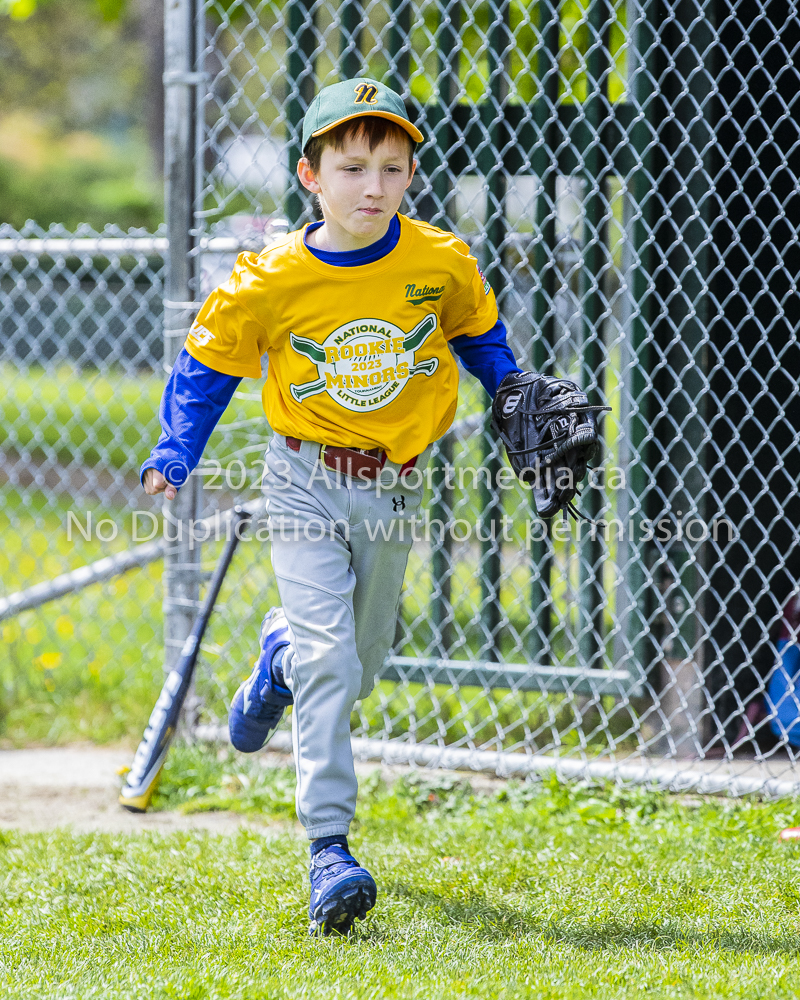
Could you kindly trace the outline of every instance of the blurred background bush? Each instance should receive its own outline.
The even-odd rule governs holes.
[[[157,0],[0,0],[0,221],[19,229],[28,218],[45,227],[58,222],[71,229],[84,222],[100,230],[107,224],[155,229],[162,220],[163,106],[163,3]]]

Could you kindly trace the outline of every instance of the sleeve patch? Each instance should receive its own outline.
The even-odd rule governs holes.
[[[488,296],[491,290],[489,283],[479,266],[478,265],[477,269],[481,279],[483,286],[484,294]]]
[[[200,323],[195,322],[189,331],[188,338],[198,346],[206,346],[210,341],[215,339],[214,334]]]

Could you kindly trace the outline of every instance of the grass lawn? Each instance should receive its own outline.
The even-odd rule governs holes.
[[[6,998],[332,998],[620,998],[794,998],[800,993],[799,846],[777,842],[776,831],[797,819],[797,806],[790,802],[683,801],[655,793],[562,785],[508,786],[491,796],[474,796],[467,785],[454,779],[438,786],[413,775],[388,786],[372,777],[363,782],[351,845],[379,882],[379,904],[351,940],[307,938],[306,845],[290,821],[292,778],[285,770],[263,771],[237,757],[219,762],[193,751],[175,753],[165,777],[160,807],[244,809],[265,826],[228,836],[193,833],[129,836],[74,834],[64,830],[38,835],[5,832],[0,840],[0,992]]]
[[[101,742],[140,738],[163,681],[163,563],[159,561],[80,590],[0,622],[0,745],[22,746],[34,741],[52,745],[84,739]],[[212,711],[222,712],[231,692],[248,670],[248,658],[257,639],[261,610],[278,601],[267,549],[254,543],[241,546],[234,571],[228,575],[204,645],[200,685]],[[130,517],[119,511],[95,509],[95,518],[112,517],[123,527],[115,541],[86,540],[75,530],[71,542],[66,533],[67,501],[63,499],[32,515],[17,505],[12,514],[0,511],[0,573],[3,590],[9,594],[131,547]],[[204,545],[204,568],[212,569],[222,549],[222,542]],[[209,666],[224,663],[218,674]]]
[[[0,405],[0,446],[13,452],[29,449],[34,458],[55,457],[64,464],[100,465],[133,473],[148,456],[160,433],[158,413],[164,382],[160,375],[144,373],[135,377],[112,371],[101,373],[93,369],[77,370],[67,365],[50,371],[35,365],[23,371],[8,363],[0,365],[4,393]],[[266,433],[263,409],[256,396],[257,382],[248,382],[246,392],[238,393],[211,439],[208,454],[221,448],[223,454],[246,447],[258,432],[263,439]]]

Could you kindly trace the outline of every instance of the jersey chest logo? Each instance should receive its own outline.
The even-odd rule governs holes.
[[[415,374],[433,375],[439,364],[438,357],[415,363],[415,353],[437,328],[438,322],[436,314],[427,314],[409,333],[381,319],[361,319],[342,325],[329,334],[321,344],[291,333],[290,342],[293,349],[313,362],[317,369],[317,378],[301,384],[290,384],[291,395],[299,403],[314,395],[325,392],[336,402],[349,410],[360,412],[382,408],[397,396]]]

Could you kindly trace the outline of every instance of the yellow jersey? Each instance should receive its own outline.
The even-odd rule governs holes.
[[[315,257],[305,244],[305,227],[278,239],[259,254],[243,253],[238,258],[230,279],[209,295],[190,330],[185,346],[189,354],[207,367],[232,376],[261,377],[261,358],[266,352],[269,364],[262,397],[266,417],[275,433],[326,444],[367,449],[382,447],[392,462],[405,463],[443,435],[452,422],[457,407],[458,369],[447,342],[458,335],[478,336],[493,328],[498,318],[495,297],[464,241],[429,224],[400,215],[400,235],[396,246],[377,262],[350,267],[328,264]]]

